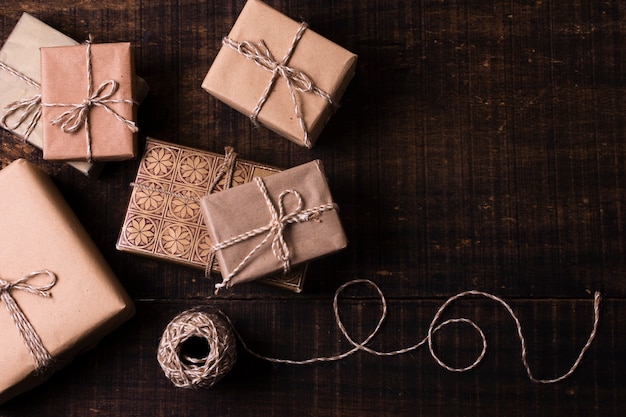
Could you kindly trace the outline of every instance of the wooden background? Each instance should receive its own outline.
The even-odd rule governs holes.
[[[625,82],[626,3],[620,0],[341,0],[269,0],[269,4],[296,19],[306,19],[314,30],[360,55],[357,72],[338,111],[312,151],[301,148],[262,128],[254,130],[247,118],[206,94],[199,86],[244,0],[90,0],[2,1],[0,31],[4,41],[24,10],[79,41],[92,33],[98,42],[131,41],[135,46],[137,73],[148,81],[152,91],[140,110],[141,135],[217,152],[232,144],[243,158],[284,167],[322,158],[350,241],[347,251],[312,263],[303,295],[251,284],[212,297],[211,284],[199,271],[119,252],[114,249],[138,162],[109,163],[98,180],[87,179],[67,166],[43,161],[40,152],[1,130],[2,163],[24,156],[49,172],[138,305],[137,316],[44,384],[0,407],[0,416],[205,416],[382,416],[555,416],[621,416],[626,405],[626,242],[624,237],[626,201]],[[485,360],[477,369],[457,375],[439,367],[424,348],[402,356],[381,359],[361,352],[341,362],[301,367],[267,364],[242,352],[234,370],[213,390],[176,390],[162,373],[154,356],[163,328],[179,311],[206,303],[225,311],[251,346],[262,353],[291,359],[334,354],[350,348],[333,323],[332,296],[339,284],[355,278],[369,278],[379,284],[389,300],[389,321],[371,346],[385,351],[411,345],[422,339],[439,304],[459,291],[474,289],[491,292],[509,300],[526,330],[530,365],[538,378],[558,377],[570,367],[591,330],[593,290],[604,293],[598,336],[577,372],[567,381],[548,386],[529,382],[523,369],[514,324],[504,309],[485,299],[469,299],[455,304],[446,316],[462,315],[480,322],[490,343]],[[378,319],[379,305],[372,289],[355,286],[342,299],[342,313],[355,340],[365,336]],[[456,325],[435,337],[436,351],[453,367],[471,363],[481,346],[473,331]]]

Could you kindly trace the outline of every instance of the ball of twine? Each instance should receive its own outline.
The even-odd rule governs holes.
[[[185,311],[176,316],[166,327],[160,341],[157,356],[158,361],[165,374],[175,386],[183,388],[211,387],[230,371],[235,363],[237,354],[235,334],[229,322],[218,313],[200,307]],[[205,340],[208,348],[205,356],[200,358],[193,357],[184,351],[183,347],[185,342],[192,338],[199,338]]]

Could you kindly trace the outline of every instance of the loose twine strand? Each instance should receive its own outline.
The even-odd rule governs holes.
[[[554,378],[543,379],[535,377],[528,363],[527,356],[527,347],[520,321],[515,313],[508,303],[501,298],[485,292],[473,290],[462,292],[449,298],[439,307],[429,325],[427,335],[417,343],[411,346],[391,351],[379,351],[367,346],[379,332],[387,316],[387,304],[385,296],[381,290],[373,281],[365,279],[357,279],[345,283],[336,290],[333,300],[333,309],[335,321],[342,334],[352,347],[343,353],[331,356],[324,356],[298,360],[276,358],[257,353],[248,346],[239,332],[235,329],[231,320],[225,313],[219,312],[217,319],[213,316],[209,319],[220,322],[219,327],[223,333],[210,337],[216,337],[220,340],[233,340],[230,332],[234,333],[244,350],[256,358],[273,363],[295,365],[308,365],[323,362],[330,362],[342,360],[360,351],[380,357],[396,356],[410,352],[427,345],[432,357],[438,365],[451,372],[464,372],[475,368],[481,363],[487,353],[487,340],[484,332],[473,320],[466,318],[451,318],[439,323],[444,311],[454,302],[467,297],[476,296],[489,299],[504,307],[514,322],[521,345],[521,360],[528,377],[533,383],[550,384],[561,381],[571,376],[579,366],[585,354],[591,346],[596,336],[599,322],[599,311],[601,299],[601,293],[595,291],[593,301],[593,326],[588,338],[571,367],[563,374]],[[381,314],[376,326],[364,340],[360,342],[355,341],[349,334],[345,327],[339,311],[339,297],[345,289],[356,284],[365,284],[375,289],[380,300],[381,306]],[[465,323],[474,329],[480,337],[482,345],[481,351],[473,362],[467,366],[457,367],[449,365],[442,360],[435,351],[433,344],[433,335],[454,323]],[[179,363],[179,358],[169,357],[170,363],[166,366],[175,368],[181,372],[185,372]],[[230,360],[233,356],[232,351],[237,347],[219,347],[228,353]],[[212,371],[199,378],[213,380],[216,376]],[[171,343],[164,333],[163,343]],[[228,323],[228,328],[224,330],[222,320]],[[219,378],[223,377],[225,373],[220,373]],[[203,327],[209,323],[202,323]],[[198,378],[197,373],[193,377]]]
[[[303,208],[304,204],[301,194],[296,190],[291,189],[285,190],[278,196],[278,210],[268,195],[267,188],[262,178],[254,177],[255,181],[270,213],[271,219],[267,225],[245,232],[215,244],[211,248],[213,252],[224,249],[262,234],[266,233],[265,237],[259,242],[221,282],[215,285],[216,293],[222,288],[228,288],[231,279],[243,269],[258,250],[262,247],[272,238],[271,248],[274,255],[282,264],[284,273],[289,272],[291,265],[289,247],[283,236],[286,226],[296,223],[302,223],[317,219],[323,212],[337,209],[336,203],[328,203],[306,209]],[[288,195],[294,196],[297,203],[296,208],[287,214],[284,201]]]
[[[60,124],[60,127],[63,132],[68,134],[77,133],[84,125],[88,161],[92,162],[93,153],[92,150],[92,140],[89,123],[89,114],[91,109],[96,106],[102,108],[129,129],[131,132],[136,133],[138,129],[134,121],[126,119],[110,107],[109,104],[123,104],[138,105],[138,101],[127,99],[110,99],[117,91],[119,87],[119,83],[113,79],[105,81],[93,92],[92,54],[91,49],[93,39],[91,34],[86,42],[87,95],[87,97],[80,103],[42,103],[42,106],[49,107],[69,107],[70,109],[64,112],[55,119],[51,121],[52,125]]]
[[[18,290],[46,298],[51,297],[49,290],[56,284],[57,278],[55,274],[48,270],[39,270],[27,274],[15,281],[11,282],[0,278],[0,300],[4,303],[29,351],[29,353],[35,364],[35,371],[41,371],[47,367],[52,363],[52,357],[43,344],[38,334],[26,316],[13,297],[11,292]],[[38,275],[48,275],[50,281],[44,285],[34,285],[27,282]]]
[[[31,134],[41,117],[41,94],[37,94],[29,98],[25,98],[8,104],[5,108],[5,112],[0,119],[0,125],[7,130],[15,131],[20,126],[28,119],[30,118],[22,138],[25,142]],[[24,74],[16,70],[0,61],[0,68],[15,77],[25,82],[39,91],[41,90],[40,84],[30,78]],[[8,123],[8,118],[19,112],[19,118],[10,125]]]
[[[298,122],[303,133],[303,143],[308,148],[312,147],[308,129],[296,92],[305,93],[312,93],[325,99],[331,106],[336,107],[331,95],[317,87],[308,75],[300,70],[287,65],[293,54],[298,43],[309,26],[303,21],[296,33],[288,50],[281,61],[277,61],[263,40],[255,44],[249,41],[237,42],[228,37],[224,37],[222,43],[262,68],[273,73],[271,78],[249,117],[255,126],[259,125],[257,121],[260,112],[269,97],[278,78],[283,78],[287,84]]]

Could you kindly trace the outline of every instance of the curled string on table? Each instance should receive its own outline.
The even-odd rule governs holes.
[[[336,290],[333,300],[333,309],[336,324],[352,348],[342,353],[331,356],[323,356],[300,360],[275,358],[258,353],[251,349],[236,330],[227,315],[219,311],[196,325],[211,328],[211,333],[206,337],[210,352],[214,350],[213,354],[200,359],[189,369],[180,350],[181,342],[198,333],[193,326],[188,330],[188,337],[181,336],[173,345],[166,329],[158,352],[164,349],[179,354],[166,356],[165,363],[160,362],[164,357],[159,353],[159,361],[164,369],[176,369],[174,373],[177,377],[181,374],[190,373],[184,380],[188,381],[195,380],[202,382],[190,383],[184,387],[211,386],[225,375],[233,367],[236,348],[234,334],[245,350],[256,358],[274,363],[294,365],[305,365],[342,360],[360,351],[380,357],[401,355],[427,345],[431,355],[438,365],[452,372],[464,372],[475,368],[482,362],[487,351],[487,340],[483,331],[473,320],[466,318],[452,318],[439,322],[444,311],[454,302],[467,297],[482,297],[491,300],[504,307],[514,322],[521,345],[521,360],[529,379],[533,382],[543,384],[552,384],[570,377],[578,367],[597,334],[601,296],[599,292],[594,292],[593,305],[593,326],[588,338],[570,369],[558,377],[543,379],[535,377],[527,361],[527,348],[520,321],[508,303],[501,298],[485,292],[472,290],[462,292],[451,297],[439,307],[429,325],[427,335],[414,345],[391,351],[379,351],[367,346],[380,330],[387,316],[387,301],[382,291],[372,280],[358,279],[345,283]],[[339,312],[339,296],[347,288],[357,284],[365,284],[374,288],[378,294],[381,306],[381,314],[376,326],[362,342],[355,341],[345,328]],[[456,323],[463,323],[473,328],[480,337],[482,344],[481,352],[470,365],[461,367],[450,366],[441,359],[434,350],[433,335],[447,326]],[[170,378],[175,385],[180,386],[175,379]],[[212,348],[217,343],[218,348]],[[210,370],[203,374],[203,370]]]

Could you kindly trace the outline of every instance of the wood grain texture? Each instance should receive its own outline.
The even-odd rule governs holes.
[[[359,55],[357,72],[338,110],[310,152],[262,128],[253,128],[248,119],[206,94],[199,86],[243,4],[243,0],[141,0],[3,1],[0,28],[4,41],[24,10],[79,41],[91,33],[98,42],[129,41],[135,45],[136,72],[148,82],[152,91],[139,110],[140,135],[216,152],[232,144],[242,158],[287,168],[317,158],[322,160],[350,242],[346,251],[311,263],[303,295],[251,284],[212,297],[211,284],[200,271],[115,251],[138,161],[108,163],[98,180],[88,179],[69,167],[41,160],[41,152],[0,130],[0,162],[25,157],[48,171],[138,305],[138,316],[44,384],[0,407],[0,416],[61,415],[199,416],[203,415],[276,416],[290,415],[341,416],[398,415],[619,416],[626,405],[623,357],[626,352],[626,244],[624,235],[626,198],[625,67],[626,3],[616,0],[506,0],[371,0],[319,1],[267,0],[269,4],[295,19],[306,19],[312,29]],[[530,364],[538,378],[565,373],[587,337],[591,324],[591,295],[595,289],[604,293],[598,338],[572,379],[550,386],[530,383],[521,364],[514,326],[505,311],[480,298],[459,303],[455,309],[483,324],[490,346],[484,363],[469,373],[457,374],[442,370],[424,349],[395,358],[378,358],[360,353],[339,363],[302,367],[266,364],[243,353],[232,373],[213,390],[186,391],[175,389],[163,375],[154,356],[162,330],[176,313],[200,304],[212,304],[229,314],[250,344],[263,353],[291,358],[333,354],[349,347],[334,325],[331,306],[333,292],[340,284],[354,278],[369,278],[379,283],[391,303],[389,322],[372,346],[388,350],[415,343],[424,336],[436,308],[450,295],[469,289],[492,292],[511,301],[527,333]],[[351,289],[343,306],[348,326],[354,337],[365,336],[378,317],[378,306],[370,289]],[[456,326],[437,337],[437,351],[452,364],[470,363],[480,347],[472,331]]]

